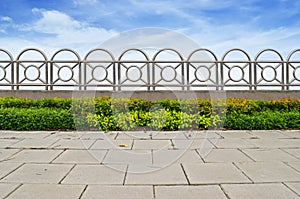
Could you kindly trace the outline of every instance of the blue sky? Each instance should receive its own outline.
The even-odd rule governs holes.
[[[41,48],[47,52],[53,52],[60,48],[72,48],[83,54],[89,50],[94,48],[106,40],[122,32],[137,28],[152,27],[161,27],[181,32],[194,40],[202,47],[212,49],[219,56],[229,49],[234,48],[241,48],[246,50],[253,56],[260,50],[267,48],[273,48],[279,51],[285,56],[294,49],[300,48],[300,0],[248,0],[244,1],[238,0],[167,0],[163,1],[153,0],[29,0],[0,0],[0,48],[6,49],[15,54],[26,48],[31,47]]]

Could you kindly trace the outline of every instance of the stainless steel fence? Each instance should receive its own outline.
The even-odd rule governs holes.
[[[107,90],[116,91],[137,89],[142,90],[164,90],[168,89],[189,90],[205,90],[209,89],[218,90],[299,90],[300,86],[300,49],[294,50],[285,60],[280,53],[272,49],[267,49],[259,52],[255,58],[251,59],[248,53],[240,49],[234,49],[227,51],[221,59],[218,59],[216,55],[211,51],[207,49],[197,49],[185,57],[177,51],[173,49],[163,49],[151,54],[151,59],[148,52],[138,49],[129,49],[124,52],[117,58],[110,52],[104,49],[96,49],[89,51],[83,59],[75,51],[68,49],[62,49],[57,51],[49,60],[44,52],[38,49],[28,49],[24,50],[15,58],[6,50],[0,48],[0,84],[1,90],[68,90],[72,89],[81,90]]]

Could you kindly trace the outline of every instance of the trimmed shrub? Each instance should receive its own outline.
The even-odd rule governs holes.
[[[277,111],[273,111],[267,110],[269,111],[257,112],[251,115],[249,115],[241,113],[235,113],[227,115],[225,120],[224,127],[225,128],[241,130],[260,130],[283,129],[299,129],[300,127],[300,112],[294,111],[289,112]]]
[[[75,128],[74,124],[73,115],[70,111],[61,109],[39,108],[25,108],[27,109],[21,108],[0,108],[0,129],[7,130],[64,130],[73,129]]]
[[[216,100],[200,99],[172,100],[168,99],[155,101],[145,100],[134,98],[120,98],[102,97],[70,99],[63,99],[55,98],[51,99],[33,100],[9,97],[0,98],[0,129],[15,130],[46,130],[75,129],[82,130],[98,128],[104,131],[117,130],[130,130],[142,128],[146,129],[163,130],[194,129],[198,129],[217,128],[222,127],[232,129],[300,129],[300,99],[285,99],[265,101],[261,100],[233,99],[220,99]]]

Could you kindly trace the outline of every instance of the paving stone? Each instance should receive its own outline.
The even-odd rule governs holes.
[[[203,163],[202,159],[201,158],[198,153],[194,150],[156,150],[152,152],[153,156],[153,164],[155,165],[162,166],[166,166],[175,163]]]
[[[12,173],[6,177],[2,179],[2,182],[24,183],[58,183],[67,173],[72,167],[74,165],[65,165],[59,164],[61,165],[47,164],[25,164]]]
[[[63,151],[61,150],[52,150],[34,149],[36,150],[29,149],[25,149],[23,150],[9,158],[9,162],[31,163],[49,163]]]
[[[134,142],[133,149],[165,149],[174,148],[170,145],[172,144],[170,140],[135,140]]]
[[[288,165],[292,166],[292,167],[300,172],[300,162],[298,161],[296,162],[287,162]]]
[[[288,182],[299,181],[300,177],[300,173],[281,162],[243,162],[241,163],[236,163],[236,164],[241,170],[245,172],[247,176],[251,178],[254,182]]]
[[[58,157],[53,161],[53,163],[57,163],[76,164],[95,164],[100,163],[102,162],[104,157],[107,152],[106,150],[66,150]]]
[[[184,198],[193,199],[212,199],[210,198],[217,199],[226,199],[226,197],[219,186],[215,185],[211,185],[207,186],[155,186],[155,193],[156,199],[180,199]]]
[[[68,185],[48,184],[24,184],[9,196],[8,199],[20,199],[18,198],[27,199],[66,199],[75,198],[73,199],[79,198],[85,187],[85,185]]]
[[[58,149],[89,149],[89,147],[96,141],[92,140],[70,140],[62,139],[60,140],[52,145],[51,144],[51,148]]]
[[[192,150],[195,149],[207,148],[211,149],[216,147],[209,141],[211,140],[205,139],[196,139],[194,140],[172,140],[174,150],[175,149],[183,150],[188,149]]]
[[[163,185],[167,184],[171,185],[178,184],[186,184],[188,183],[185,177],[181,167],[179,164],[174,164],[167,167],[162,168],[158,167],[148,168],[138,165],[129,165],[128,170],[128,171],[125,182],[126,185],[151,185],[155,184],[157,185],[161,184]]]
[[[176,162],[179,163],[203,163],[203,161],[200,156],[196,150],[186,150],[179,158]],[[172,150],[175,151],[177,150]]]
[[[209,184],[230,183],[242,183],[251,182],[246,176],[242,174],[242,172],[237,169],[233,164],[229,163],[206,163],[202,164],[183,164],[184,169],[191,184]]]
[[[8,158],[14,154],[20,151],[19,149],[0,149],[0,161],[2,161]]]
[[[237,162],[254,161],[252,160],[240,151],[236,149],[212,149],[211,152],[206,155],[207,156],[201,157],[203,158],[205,162]]]
[[[35,139],[37,138],[32,139],[28,138],[30,139],[25,139],[21,141],[16,143],[16,144],[11,145],[12,148],[27,148],[31,149],[36,148],[48,148],[58,140],[56,139]]]
[[[85,139],[96,140],[111,139],[111,140],[115,139],[115,138],[118,134],[119,133],[111,132],[106,133],[102,131],[85,131],[83,132],[76,132],[80,135],[80,139]]]
[[[3,149],[9,147],[10,147],[15,144],[21,141],[22,140],[14,139],[0,139],[0,150],[2,148]]]
[[[152,135],[152,139],[155,140],[168,140],[172,139],[177,140],[185,140],[190,138],[188,137],[195,134],[195,132],[191,131],[182,131],[168,132],[154,131],[150,131],[150,132]]]
[[[282,184],[277,183],[279,184],[238,184],[232,185],[226,184],[228,185],[222,185],[223,189],[224,189],[225,193],[227,193],[230,199],[248,199],[259,198],[263,199],[267,198],[278,199],[294,199],[299,198],[298,196]]]
[[[74,168],[66,177],[62,182],[62,184],[97,184],[116,185],[122,185],[125,176],[126,166],[127,165],[76,165]]]
[[[253,131],[249,131],[249,133],[259,138],[268,139],[275,139],[290,138],[290,136],[280,133],[280,131],[274,130],[251,130]]]
[[[224,138],[226,139],[219,139],[213,140],[215,139],[210,139],[211,142],[218,148],[250,148],[255,148],[256,146],[248,141],[248,139],[229,138]]]
[[[286,131],[281,131],[281,133],[292,138],[296,138],[299,139],[300,137],[300,131],[298,130],[288,130]]]
[[[203,131],[189,131],[185,133],[186,137],[189,139],[204,139],[213,138],[218,139],[223,138],[218,132],[218,131],[205,130]]]
[[[146,139],[151,139],[152,135],[152,133],[150,132],[139,131],[137,132],[127,132],[126,131],[118,133],[117,137],[115,138],[118,140],[129,140],[127,139],[131,140],[133,139],[135,140],[144,139],[148,140]]]
[[[250,157],[256,161],[297,161],[298,159],[279,149],[242,149],[243,152],[250,156]]]
[[[9,163],[4,162],[0,163],[0,179],[4,177],[5,176],[10,173],[17,168],[23,164],[19,163]]]
[[[256,147],[263,148],[299,148],[300,144],[300,139],[273,139],[269,138],[271,139],[248,139],[247,141],[256,146]]]
[[[113,150],[126,149],[131,149],[132,147],[133,140],[110,140],[104,139],[106,140],[98,140],[89,148],[92,149],[98,149],[96,150],[103,149],[101,150],[109,149]],[[124,147],[121,147],[118,145],[123,144],[124,144]]]
[[[147,165],[152,164],[152,154],[151,150],[123,150],[119,149],[121,150],[110,150],[105,157],[105,158],[103,161],[104,164],[143,164]]]
[[[236,131],[221,131],[217,132],[219,135],[225,138],[229,138],[233,139],[231,138],[251,139],[256,137],[255,135],[251,135],[251,134],[247,132],[249,131],[240,131],[234,130]]]
[[[18,184],[14,184],[0,183],[0,198],[4,198],[13,191],[20,185]]]
[[[285,183],[287,186],[297,193],[300,198],[300,182],[296,182],[298,183]]]
[[[53,139],[79,139],[80,135],[81,134],[78,134],[75,130],[75,132],[73,131],[71,132],[56,132],[50,133],[52,134],[48,137],[46,138]]]
[[[300,149],[281,149],[292,155],[300,159]]]
[[[93,185],[89,185],[81,198],[84,199],[121,199],[119,198],[126,199],[142,199],[140,198],[147,199],[152,199],[154,198],[153,194],[153,190],[152,186],[113,186]]]
[[[0,138],[4,138],[13,139],[11,138],[18,139],[36,139],[42,139],[47,137],[51,135],[52,132],[38,131],[20,131],[18,132],[14,131],[2,132],[1,130],[0,134]]]

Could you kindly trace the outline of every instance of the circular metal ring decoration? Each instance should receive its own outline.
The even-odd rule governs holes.
[[[105,66],[99,65],[98,65],[96,66],[92,69],[92,78],[97,81],[100,82],[105,80],[106,78],[107,80],[108,72]]]
[[[293,74],[294,78],[298,81],[300,81],[300,66],[298,66],[294,69]]]
[[[244,71],[241,66],[236,65],[232,67],[229,70],[228,75],[230,79],[231,80],[235,82],[239,82],[244,79]],[[241,77],[236,77],[235,75],[239,75]]]
[[[197,80],[201,82],[205,82],[210,80],[211,75],[211,71],[206,67],[208,66],[203,65],[199,66],[195,71],[195,74],[194,74]]]
[[[65,65],[61,67],[60,67],[58,71],[58,77],[61,81],[66,82],[71,81],[69,80],[73,79],[74,75],[74,72],[70,66],[66,65]]]
[[[169,66],[166,66],[161,69],[161,73],[160,74],[162,79],[167,82],[171,82],[175,80],[177,76],[176,70],[172,66],[168,65]]]
[[[33,65],[29,65],[29,66],[25,68],[24,75],[27,80],[31,81],[35,81],[39,79],[40,77],[40,70],[37,66]]]
[[[141,69],[137,66],[131,66],[127,68],[126,73],[126,78],[129,80],[133,82],[137,82],[137,81],[141,80],[142,74],[142,73]],[[135,76],[135,77],[133,76],[134,74]]]
[[[264,80],[268,82],[271,82],[275,80],[277,76],[276,68],[275,70],[271,65],[268,65],[264,67],[261,72],[261,75],[263,79]],[[272,75],[270,74],[273,73]]]
[[[6,71],[2,65],[0,65],[0,81],[4,80],[6,76]]]

